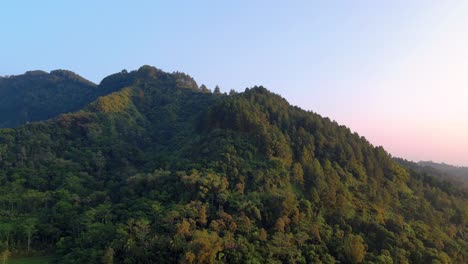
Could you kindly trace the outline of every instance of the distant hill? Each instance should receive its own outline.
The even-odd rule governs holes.
[[[399,164],[381,147],[376,147],[348,128],[318,114],[290,105],[285,99],[260,85],[227,95],[198,85],[190,76],[182,73],[168,73],[149,66],[144,66],[135,71],[118,73],[105,78],[97,87],[75,76],[59,77],[41,72],[28,77],[28,87],[38,87],[48,92],[51,86],[38,83],[60,83],[53,91],[65,93],[99,91],[85,96],[76,94],[81,104],[100,93],[106,93],[79,109],[47,120],[24,125],[11,129],[0,129],[0,254],[11,252],[19,255],[34,252],[54,252],[58,263],[285,263],[468,263],[468,192],[428,174]],[[48,100],[56,114],[72,109],[56,97]]]
[[[430,161],[422,161],[418,162],[419,165],[427,168],[428,167],[436,169],[442,172],[440,176],[454,181],[463,183],[465,187],[468,187],[468,167],[462,167],[450,165],[443,163],[437,163]]]
[[[400,158],[394,158],[395,161],[406,168],[414,171],[420,174],[428,176],[438,180],[443,181],[450,182],[454,187],[459,188],[468,188],[468,168],[454,166],[442,163],[435,163],[431,161],[426,161],[414,162],[410,161]]]
[[[64,113],[77,111],[96,99],[99,96],[107,94],[112,91],[112,87],[107,87],[111,89],[103,89],[95,84],[70,71],[62,70],[54,70],[49,73],[42,71],[30,71],[20,75],[4,77],[0,77],[0,128],[7,128],[16,127],[30,122],[46,120]]]

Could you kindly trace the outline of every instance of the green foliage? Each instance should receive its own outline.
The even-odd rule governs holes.
[[[94,100],[100,95],[104,95],[107,91],[100,89],[96,85],[69,71],[57,70],[49,74],[41,71],[28,72],[22,75],[0,78],[0,127],[15,127],[30,122],[44,120],[54,117],[60,114],[79,110]]]
[[[2,249],[17,253],[55,251],[60,263],[393,263],[466,263],[468,259],[466,230],[468,222],[468,195],[464,190],[397,164],[382,148],[377,148],[350,130],[316,114],[291,106],[282,98],[261,87],[255,87],[242,93],[231,92],[229,96],[200,89],[190,76],[180,73],[169,74],[145,65],[137,71],[120,73],[104,78],[99,87],[109,95],[99,98],[78,112],[63,115],[51,120],[0,131],[0,238]]]
[[[363,260],[365,255],[366,249],[365,245],[363,243],[363,239],[361,236],[357,235],[350,235],[344,239],[344,252],[346,257],[349,262],[354,263],[361,263]]]
[[[45,256],[38,256],[36,257],[18,257],[9,259],[6,263],[7,264],[47,264],[54,263],[53,260],[54,260],[53,257]]]

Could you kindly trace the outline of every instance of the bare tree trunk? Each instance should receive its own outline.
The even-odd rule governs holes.
[[[28,231],[28,240],[27,244],[28,252],[30,251],[30,247],[31,237],[31,231]]]

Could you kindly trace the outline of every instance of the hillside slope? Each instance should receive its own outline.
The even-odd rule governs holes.
[[[421,161],[417,163],[400,158],[393,158],[396,162],[409,170],[421,175],[428,176],[436,179],[442,182],[447,182],[459,189],[468,188],[468,168],[454,166],[450,165],[431,162],[423,162]]]
[[[454,181],[456,183],[460,183],[466,187],[468,187],[468,167],[464,167],[454,166],[442,163],[437,163],[429,161],[422,161],[417,163],[419,165],[426,168],[433,168],[437,170],[442,172],[444,174],[440,176],[446,178],[446,179]]]
[[[113,75],[103,80],[102,88],[117,91],[99,98],[78,112],[13,129],[0,130],[0,232],[1,250],[9,249],[16,253],[29,250],[55,250],[60,263],[331,263],[338,261],[344,263],[466,263],[468,259],[467,227],[468,219],[468,194],[449,185],[408,170],[397,164],[381,147],[375,147],[358,135],[326,118],[290,105],[282,98],[261,87],[255,87],[242,93],[216,94],[201,91],[191,77],[180,73],[169,74],[145,65],[137,71]]]
[[[57,116],[61,114],[77,111],[84,107],[102,95],[105,95],[113,91],[111,85],[104,88],[93,83],[70,71],[62,70],[54,70],[49,73],[42,71],[30,71],[20,75],[5,77],[0,77],[0,128],[7,128],[16,127],[31,122],[46,120]]]

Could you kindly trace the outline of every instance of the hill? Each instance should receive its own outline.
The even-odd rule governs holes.
[[[468,193],[450,184],[401,166],[381,147],[374,147],[364,138],[326,118],[290,105],[286,100],[262,87],[256,87],[228,95],[201,89],[190,76],[180,73],[169,74],[152,67],[145,66],[136,71],[119,73],[104,79],[99,86],[104,90],[115,91],[99,98],[77,112],[63,115],[47,121],[29,124],[13,129],[0,129],[0,252],[7,250],[20,254],[30,251],[54,251],[60,263],[366,263],[466,263],[468,259],[467,227],[468,219]]]
[[[49,73],[42,71],[30,71],[20,75],[4,77],[0,77],[0,128],[7,128],[16,127],[31,122],[46,120],[57,116],[64,113],[77,111],[84,107],[102,95],[108,94],[112,88],[108,89],[101,89],[102,87],[95,84],[70,71],[62,70],[54,70]]]
[[[437,163],[429,161],[422,161],[417,163],[420,164],[418,165],[425,167],[430,167],[438,170],[442,172],[446,178],[450,179],[456,182],[457,183],[461,183],[466,187],[468,187],[468,167],[466,167],[454,166],[443,163]]]
[[[459,188],[468,188],[468,168],[464,167],[459,167],[450,165],[443,163],[437,163],[430,161],[421,161],[417,163],[409,161],[399,158],[395,158],[395,161],[408,169],[416,171],[420,174],[429,175],[440,180],[449,182],[455,186]]]

